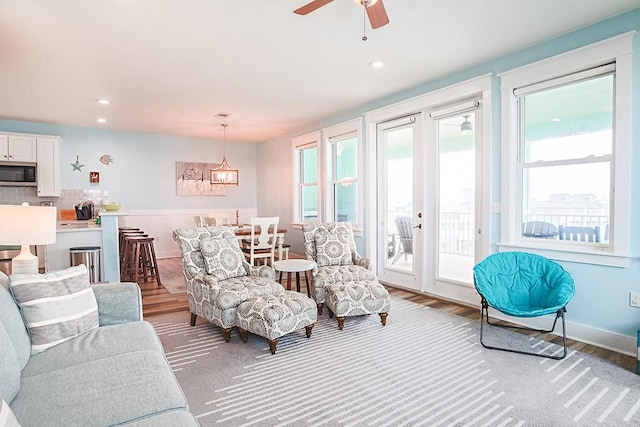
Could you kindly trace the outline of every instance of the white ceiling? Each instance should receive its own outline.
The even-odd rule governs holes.
[[[510,53],[640,6],[639,0],[384,0],[391,23],[374,31],[367,25],[368,41],[362,42],[363,10],[351,0],[337,0],[304,17],[292,12],[309,1],[299,0],[0,0],[0,118],[205,138],[220,138],[222,120],[214,117],[217,112],[229,112],[228,140],[259,142],[300,129],[338,113],[354,109],[437,78]],[[375,71],[367,65],[374,59],[384,59],[387,67]],[[111,99],[111,106],[101,106],[94,101],[101,97]],[[95,122],[100,115],[109,119],[105,125]]]

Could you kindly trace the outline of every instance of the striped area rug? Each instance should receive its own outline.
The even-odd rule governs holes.
[[[187,397],[191,409],[203,426],[533,426],[609,426],[640,425],[640,377],[606,361],[573,350],[562,362],[481,348],[478,341],[479,323],[394,297],[386,328],[382,327],[378,315],[347,318],[344,331],[339,331],[335,320],[324,314],[315,325],[311,338],[307,339],[302,330],[281,338],[276,355],[271,355],[265,340],[252,334],[244,345],[235,332],[226,344],[219,329],[200,319],[195,327],[188,326],[188,313],[154,317],[152,321],[164,346],[167,357]],[[501,343],[552,352],[561,351],[558,346],[493,327],[491,339]]]

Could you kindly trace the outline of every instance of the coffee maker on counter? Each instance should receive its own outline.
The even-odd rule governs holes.
[[[84,201],[80,204],[75,206],[76,216],[77,220],[88,220],[93,219],[94,215],[94,203],[91,201]]]

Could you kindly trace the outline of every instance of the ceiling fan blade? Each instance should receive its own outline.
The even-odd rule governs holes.
[[[334,0],[315,0],[295,10],[294,13],[301,15],[305,15],[316,10],[317,9],[333,1]]]
[[[367,13],[372,29],[376,29],[385,25],[389,23],[389,19],[386,12],[383,2],[383,0],[379,0],[374,4],[366,8]]]

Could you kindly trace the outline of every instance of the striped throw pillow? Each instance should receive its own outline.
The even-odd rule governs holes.
[[[31,354],[37,354],[49,348],[99,326],[98,312],[96,299],[89,283],[87,271],[85,265],[80,265],[62,270],[41,274],[15,274],[10,276],[10,288],[14,298],[20,307],[23,318],[30,334],[31,344]]]
[[[0,399],[0,427],[21,427],[8,404],[2,399]]]

